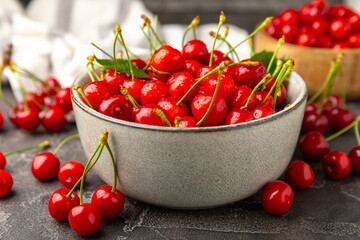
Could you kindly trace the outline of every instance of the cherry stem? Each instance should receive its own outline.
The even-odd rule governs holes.
[[[80,94],[85,100],[89,106],[93,109],[94,109],[93,107],[85,95],[83,91],[79,85],[75,85],[74,84],[73,89],[79,92]]]
[[[126,46],[124,39],[123,40],[122,30],[119,24],[117,24],[116,27],[116,31],[117,33],[120,37],[121,41],[122,41],[125,52],[126,53],[129,66],[132,80],[134,80],[134,74],[133,67],[131,61],[131,59]],[[114,56],[116,67],[117,67],[117,63],[115,53],[114,51]],[[115,69],[117,72],[117,68]],[[117,39],[117,36],[116,37]]]
[[[177,116],[174,121],[175,125],[175,128],[178,128],[181,121],[181,117],[179,116]]]
[[[350,129],[356,125],[357,125],[360,120],[360,115],[358,115],[356,119],[350,124],[344,128],[337,132],[326,138],[326,142],[327,140],[328,142],[339,136]]]
[[[154,16],[154,20],[155,24],[154,22],[154,28],[157,35],[158,29],[158,15],[156,15]],[[156,50],[156,48],[157,42],[155,37],[154,39],[153,42],[153,44]]]
[[[280,71],[282,67],[283,63],[284,62],[280,59],[278,59],[276,65],[276,67],[272,75],[274,76],[272,77],[276,77],[277,75]]]
[[[227,42],[226,39],[227,35],[228,37],[229,28],[230,27],[226,26],[224,28],[224,37],[219,38],[221,41],[215,49],[219,49],[226,40],[227,43],[230,49],[231,47],[228,41]]]
[[[91,45],[92,45],[96,48],[102,52],[110,58],[113,58],[111,55],[101,48],[96,45],[96,44],[92,42]]]
[[[187,34],[190,29],[193,29],[194,39],[196,39],[196,26],[199,24],[200,20],[199,16],[196,16],[192,21],[187,27],[184,32],[182,38],[182,48],[184,45],[185,38]]]
[[[216,87],[212,98],[209,106],[205,114],[204,115],[196,124],[198,127],[201,126],[201,125],[206,118],[210,112],[213,104],[215,100],[219,87],[221,79],[222,74],[222,70],[219,70],[218,77],[218,79]]]
[[[212,51],[211,51],[209,64],[210,68],[212,66],[213,58],[213,53],[214,51],[217,38],[218,35],[222,25],[226,20],[226,16],[224,15],[223,11],[221,11],[219,19],[219,23],[218,26],[214,39],[212,47]]]
[[[252,38],[249,38],[248,41],[249,46],[250,50],[250,58],[254,55],[253,42]]]
[[[263,78],[254,88],[250,94],[244,106],[244,108],[247,108],[248,104],[249,104],[250,100],[255,92],[256,92],[259,87],[267,81],[269,81],[267,80],[272,78],[272,77],[270,73],[266,74]]]
[[[289,75],[292,71],[293,69],[293,65],[290,65],[287,69],[286,71],[276,84],[275,92],[274,93],[273,109],[274,111],[276,107],[277,97],[280,96],[281,96],[281,85],[283,82]]]
[[[75,135],[70,136],[64,139],[56,148],[53,153],[55,155],[56,155],[64,144],[70,140],[78,138],[80,138],[79,134],[75,134]]]
[[[355,124],[354,129],[357,141],[358,145],[359,147],[360,145],[360,137],[358,124]]]
[[[342,100],[342,104],[341,108],[344,109],[346,109],[346,96],[345,83],[344,79],[343,70],[342,66],[340,64],[340,70],[339,68],[341,83],[341,89],[342,93],[341,96]]]
[[[108,151],[112,161],[114,173],[114,179],[113,186],[111,191],[114,192],[116,191],[116,187],[118,174],[117,171],[116,162],[114,156],[108,143],[106,141],[105,145]]]
[[[138,109],[140,106],[137,102],[130,94],[126,88],[124,86],[120,85],[120,90],[122,95],[123,94],[127,100],[129,100],[136,109]]]
[[[29,96],[36,105],[43,111],[47,111],[49,109],[47,107],[38,102],[34,96],[30,94]]]
[[[273,54],[270,61],[266,71],[267,73],[270,72],[272,65],[274,61],[279,50],[284,43],[285,41],[285,39],[283,35],[278,41],[277,46],[274,53]]]
[[[152,48],[155,52],[156,50],[156,48],[151,41],[150,36],[151,35],[146,34],[142,26],[140,26],[140,28],[142,31],[145,37],[149,43],[150,49],[150,55],[152,55]]]
[[[94,67],[94,59],[95,61],[94,55],[93,57],[92,55],[87,58],[88,60],[88,62],[87,67],[86,65],[89,75],[90,75],[88,67],[89,63],[91,65],[92,71],[95,76],[99,82],[101,80],[99,76],[98,76]]]
[[[229,50],[227,53],[225,53],[223,57],[226,58],[229,53],[233,51],[239,46],[243,43],[247,41],[248,39],[252,37],[258,32],[268,25],[272,21],[273,17],[269,17],[265,19],[261,25],[257,28],[246,38],[242,41]]]
[[[162,110],[158,108],[154,108],[153,111],[154,114],[160,117],[167,123],[169,127],[173,127],[172,126],[170,122],[165,115]]]
[[[26,100],[26,93],[27,93],[20,79],[20,77],[18,69],[15,66],[13,69],[13,72],[15,76],[17,82],[20,88],[22,94],[24,107],[24,110],[27,111],[29,110],[29,106],[27,101]]]
[[[7,99],[4,95],[2,89],[2,77],[1,79],[3,68],[4,70],[4,66],[5,65],[1,64],[0,69],[0,98],[10,109],[12,106],[12,105]]]
[[[46,149],[46,148],[50,146],[50,142],[47,140],[39,144],[27,147],[13,151],[2,154],[5,156],[9,156],[13,154],[22,152],[33,149],[40,148]]]

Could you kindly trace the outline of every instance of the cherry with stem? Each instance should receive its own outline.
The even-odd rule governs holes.
[[[75,85],[74,84],[73,89],[79,92],[80,94],[85,100],[89,106],[90,107],[93,109],[94,109],[93,107],[85,95],[82,89],[79,85]]]
[[[213,53],[214,51],[217,38],[218,35],[221,27],[224,22],[226,21],[226,17],[224,13],[223,12],[222,10],[220,14],[218,28],[215,35],[212,47],[212,51],[211,51],[209,64],[210,68],[212,66],[213,58]]]
[[[154,108],[153,111],[154,114],[160,117],[167,123],[169,127],[173,127],[172,126],[170,122],[161,109],[157,108]]]

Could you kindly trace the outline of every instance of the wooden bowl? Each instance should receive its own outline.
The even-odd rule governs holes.
[[[277,55],[278,57],[293,58],[295,61],[295,65],[294,70],[300,74],[305,81],[307,85],[309,95],[313,95],[320,87],[325,80],[330,67],[330,63],[340,51],[338,50],[324,48],[306,47],[295,45],[296,44],[284,43]],[[342,62],[347,99],[356,99],[360,98],[360,49],[345,49],[341,50],[344,55]],[[263,30],[254,36],[254,40],[255,52],[259,52],[263,50],[271,51],[275,51],[277,43],[277,39],[271,37]],[[336,78],[331,92],[336,95],[341,95],[341,85],[339,73]]]

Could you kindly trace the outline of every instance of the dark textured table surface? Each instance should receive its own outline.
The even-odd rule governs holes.
[[[186,211],[159,208],[127,198],[123,211],[115,220],[107,222],[103,221],[100,230],[90,239],[221,239],[360,239],[360,177],[352,174],[340,181],[332,181],[326,178],[322,172],[320,162],[310,163],[314,168],[316,176],[313,186],[309,189],[304,191],[294,191],[295,197],[293,205],[288,213],[279,217],[270,216],[261,208],[261,196],[260,192],[249,198],[224,207],[206,210]],[[12,174],[14,181],[13,189],[6,197],[0,200],[0,239],[81,239],[67,223],[57,222],[48,215],[47,204],[52,192],[61,187],[60,183],[55,180],[48,182],[38,182],[31,174],[31,159],[41,150],[32,150],[25,153],[9,156],[7,160],[6,170]],[[61,140],[77,132],[75,125],[68,126],[65,131],[59,134],[49,134],[40,128],[37,132],[30,134],[15,128],[6,118],[4,127],[0,132],[0,150],[5,152],[49,139],[53,145],[48,151],[52,151]],[[86,161],[80,142],[73,139],[71,144],[67,144],[58,154],[61,164],[71,160]],[[351,131],[331,142],[331,148],[348,152],[356,143],[355,134]],[[89,202],[93,191],[104,182],[91,172],[86,180],[85,202]],[[349,102],[347,107],[360,114],[360,102]],[[0,102],[0,110],[6,114],[7,110],[4,104]],[[301,154],[296,150],[293,160],[302,158]],[[5,88],[6,95],[11,97],[9,88]]]

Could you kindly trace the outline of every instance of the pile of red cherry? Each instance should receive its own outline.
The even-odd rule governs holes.
[[[275,17],[273,21],[266,28],[266,32],[271,36],[275,38],[280,38],[281,36],[285,36],[285,41],[289,43],[293,43],[298,45],[311,47],[332,48],[336,48],[340,49],[347,48],[356,48],[360,47],[360,15],[344,5],[334,5],[330,6],[325,0],[314,0],[303,5],[298,11],[292,8],[285,9],[282,13]]]

